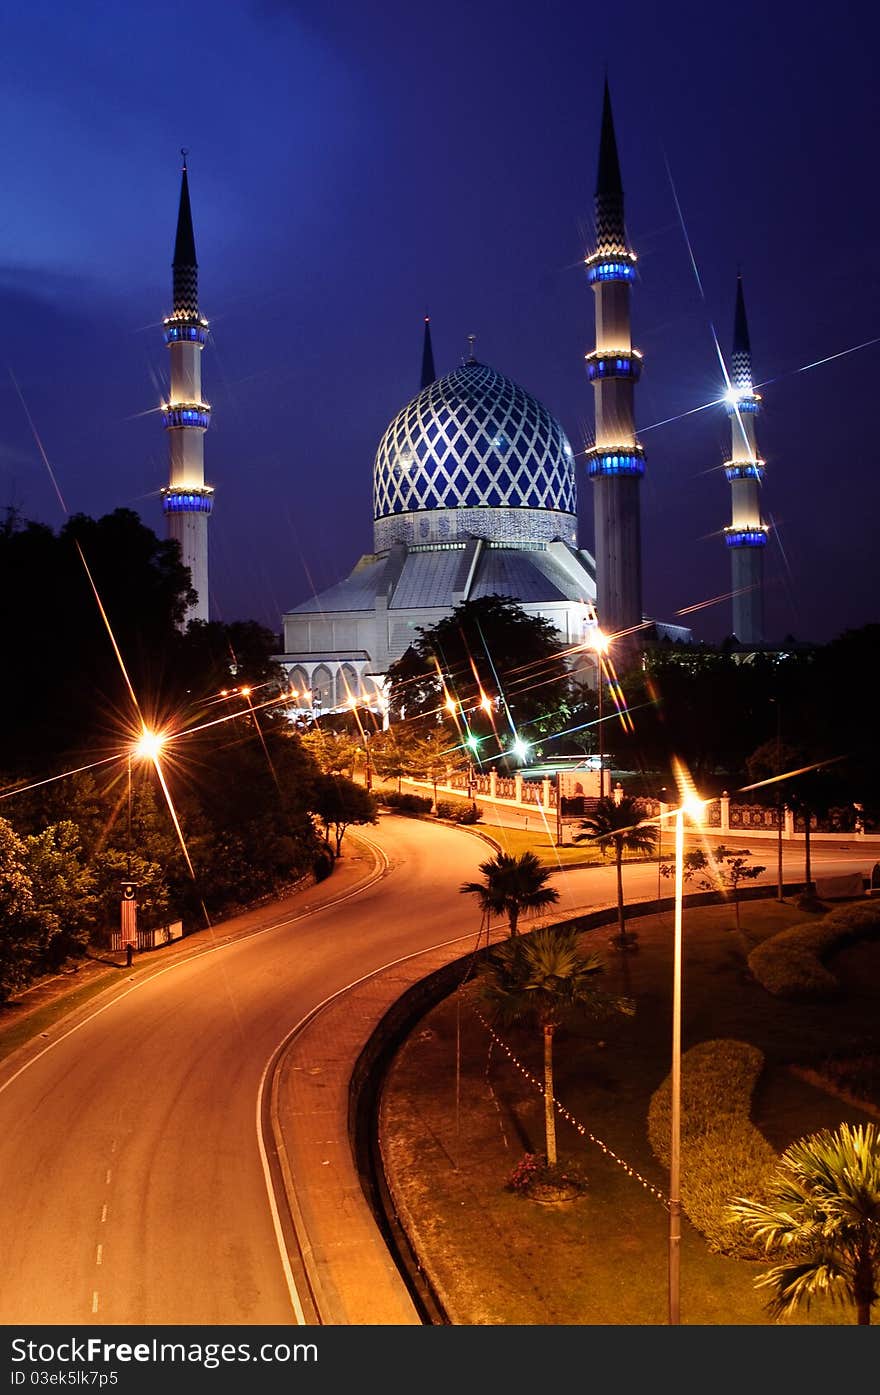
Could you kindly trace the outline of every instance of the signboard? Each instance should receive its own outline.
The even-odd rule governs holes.
[[[136,895],[137,885],[132,882],[123,882],[121,889],[122,893],[121,906],[121,949],[130,944],[133,948],[137,948],[137,906]]]

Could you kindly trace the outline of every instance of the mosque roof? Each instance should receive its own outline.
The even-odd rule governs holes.
[[[595,592],[594,576],[584,555],[560,543],[561,556],[548,549],[501,546],[481,541],[475,558],[476,540],[471,540],[472,548],[463,543],[452,546],[401,548],[379,559],[362,560],[348,578],[296,606],[289,614],[333,614],[374,609],[378,596],[386,595],[389,611],[451,609],[462,600],[497,594],[524,604],[549,604],[568,601],[586,602]]]
[[[450,537],[459,532],[452,511],[477,508],[543,510],[576,515],[575,469],[571,447],[559,422],[536,398],[509,378],[473,358],[429,384],[395,416],[380,441],[374,464],[374,516],[376,520],[426,511],[450,510]]]

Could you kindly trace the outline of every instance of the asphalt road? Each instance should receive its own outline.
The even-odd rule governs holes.
[[[458,832],[403,819],[386,819],[370,833],[390,861],[387,874],[356,896],[142,978],[64,1037],[62,1026],[50,1031],[51,1046],[0,1088],[0,1226],[5,1242],[0,1283],[0,1322],[36,1324],[277,1324],[295,1321],[292,1299],[279,1254],[257,1126],[262,1076],[268,1061],[292,1026],[330,996],[396,958],[461,934],[463,904],[457,886],[475,873],[486,846]]]
[[[315,909],[281,918],[267,907],[264,929],[214,949],[204,933],[191,942],[203,951],[190,960],[162,960],[95,1006],[73,1029],[61,1023],[0,1073],[0,1224],[4,1238],[4,1261],[0,1275],[0,1322],[7,1324],[274,1324],[295,1322],[295,1302],[280,1254],[259,1122],[266,1064],[292,1028],[330,998],[402,956],[462,937],[462,954],[472,943],[479,915],[458,889],[487,855],[487,844],[463,831],[401,818],[384,818],[370,835],[387,860],[386,873],[359,892],[334,891],[335,877],[303,899]],[[616,874],[612,866],[557,873],[562,912],[614,903]],[[814,876],[871,866],[877,852],[815,850]],[[656,866],[633,864],[624,868],[627,899],[656,895]],[[786,876],[802,876],[803,851],[794,848],[786,858]],[[775,882],[775,856],[770,855],[764,881]],[[337,904],[316,905],[330,895]]]

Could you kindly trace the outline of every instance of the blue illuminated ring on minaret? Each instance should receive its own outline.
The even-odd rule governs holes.
[[[627,476],[642,477],[645,472],[644,452],[641,446],[637,445],[615,447],[593,447],[587,451],[587,473],[590,478],[609,476],[614,477]]]
[[[203,347],[208,339],[209,323],[204,317],[186,310],[178,310],[163,319],[163,335],[166,346],[176,343],[195,343]]]
[[[756,413],[760,410],[761,396],[750,389],[740,390],[734,386],[725,396],[727,414],[732,417],[740,413]]]
[[[753,548],[767,546],[767,527],[743,527],[729,526],[724,529],[726,546],[733,548]]]
[[[164,514],[195,513],[211,514],[213,506],[213,488],[207,486],[203,488],[178,486],[161,489]]]
[[[167,429],[186,428],[197,428],[205,430],[210,426],[211,409],[206,403],[182,403],[163,404],[162,411],[164,424]]]
[[[588,283],[592,285],[598,282],[609,282],[614,281],[631,282],[635,280],[635,264],[637,260],[636,254],[628,250],[624,251],[599,249],[585,259]]]
[[[754,479],[759,482],[763,481],[765,470],[765,462],[760,458],[752,462],[732,461],[725,462],[724,467],[726,478],[728,482],[745,479]]]
[[[641,355],[635,350],[602,351],[596,350],[585,356],[588,380],[592,382],[618,378],[628,379],[635,382],[639,380],[641,372]]]

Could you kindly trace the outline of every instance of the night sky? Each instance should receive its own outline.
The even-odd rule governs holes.
[[[477,356],[531,390],[560,420],[577,452],[592,432],[593,404],[582,357],[593,345],[593,300],[581,262],[590,245],[603,75],[611,84],[631,241],[640,258],[633,298],[634,342],[646,355],[636,415],[648,462],[642,489],[645,610],[661,620],[729,590],[729,561],[719,532],[729,520],[728,421],[722,406],[681,417],[722,394],[712,326],[729,354],[737,268],[743,273],[756,379],[765,402],[757,431],[767,466],[763,510],[776,529],[767,551],[767,635],[821,641],[879,618],[875,601],[880,522],[874,438],[880,342],[801,373],[800,367],[879,337],[876,9],[745,2],[733,7],[484,0],[430,5],[381,0],[70,3],[31,0],[4,15],[0,223],[0,504],[58,528],[65,518],[27,417],[42,441],[67,509],[97,516],[124,505],[164,536],[159,490],[167,480],[167,442],[156,406],[168,383],[160,319],[171,310],[171,268],[182,146],[187,146],[203,312],[212,323],[202,379],[214,420],[206,439],[206,476],[217,492],[210,532],[213,618],[258,620],[279,631],[282,612],[340,578],[372,544],[371,465],[384,426],[419,387],[423,314],[430,312],[438,374],[457,365],[475,333]],[[688,614],[697,638],[717,641],[732,628],[729,600]],[[581,544],[592,548],[591,488],[579,464]]]

